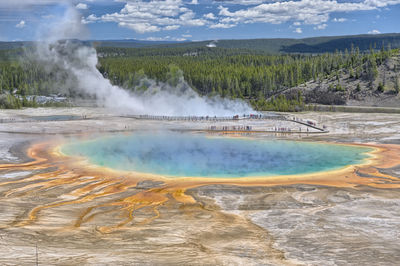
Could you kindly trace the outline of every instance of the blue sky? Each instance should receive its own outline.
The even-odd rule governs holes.
[[[80,21],[87,29],[83,39],[97,39],[102,40],[115,39],[165,40],[169,41],[231,39],[258,38],[300,38],[316,36],[388,33],[399,32],[400,18],[400,0],[235,0],[221,0],[217,1],[205,0],[156,0],[152,1],[136,0],[0,0],[0,41],[29,40],[36,40],[41,32],[53,27],[53,31],[57,31],[57,20],[65,15],[66,10],[73,9],[79,12]]]

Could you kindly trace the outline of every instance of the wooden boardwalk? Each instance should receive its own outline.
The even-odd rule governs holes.
[[[216,132],[227,133],[276,133],[299,134],[329,133],[329,131],[324,127],[318,126],[315,122],[308,120],[303,120],[293,116],[278,114],[270,114],[266,115],[262,114],[254,114],[256,115],[230,116],[221,117],[213,116],[164,116],[142,115],[119,115],[97,116],[99,117],[82,115],[83,116],[58,116],[54,115],[42,120],[34,117],[4,118],[0,119],[0,124],[17,123],[35,123],[57,122],[70,121],[93,120],[99,120],[107,118],[125,118],[139,120],[148,120],[170,122],[208,123],[207,128],[192,128],[187,130],[194,131]],[[260,128],[260,123],[253,123],[256,122],[261,122],[264,121],[277,121],[297,123],[298,124],[306,127],[306,130],[301,130],[301,127],[297,128],[285,126],[270,126],[264,129]],[[130,131],[130,129],[125,130],[117,130],[120,131]],[[308,129],[313,129],[312,131]]]
[[[125,115],[120,117],[129,118],[144,120],[171,121],[203,122],[226,122],[255,121],[269,120],[291,122],[303,125],[304,126],[317,130],[317,132],[309,131],[293,130],[290,128],[282,128],[276,127],[276,130],[253,130],[251,126],[247,125],[237,126],[212,126],[206,129],[202,129],[201,131],[213,132],[240,133],[298,133],[302,134],[319,133],[328,133],[329,131],[324,127],[319,127],[316,123],[309,120],[305,121],[294,116],[293,115],[291,119],[287,116],[279,114],[273,114],[269,115],[258,115],[228,116],[224,117],[198,116],[163,116],[141,115]],[[200,131],[199,129],[192,129],[195,131]]]

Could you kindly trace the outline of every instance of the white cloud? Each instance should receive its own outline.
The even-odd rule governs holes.
[[[180,28],[180,25],[169,25],[163,28],[166,30],[175,30]]]
[[[129,28],[139,33],[155,32],[165,30],[174,30],[179,28],[182,26],[203,26],[208,23],[206,19],[202,18],[196,18],[196,14],[190,9],[186,7],[182,0],[155,0],[151,1],[137,0],[118,0],[126,3],[125,6],[118,12],[108,14],[98,17],[94,15],[90,15],[85,19],[85,23],[100,22],[116,22],[120,26]]]
[[[23,20],[21,20],[17,25],[16,23],[15,27],[20,28],[24,28],[26,25],[25,21]]]
[[[76,6],[77,9],[84,10],[88,9],[88,5],[84,3],[78,3]]]
[[[213,13],[207,13],[209,14],[204,14],[203,16],[204,18],[213,20],[217,19]]]
[[[119,26],[129,28],[139,33],[154,32],[168,30],[174,30],[184,26],[207,26],[214,29],[219,28],[231,28],[241,24],[263,23],[274,24],[280,24],[292,21],[294,26],[298,27],[302,25],[314,25],[316,29],[321,30],[325,29],[332,13],[337,12],[349,12],[373,10],[386,7],[391,5],[400,4],[400,0],[370,0],[338,2],[337,0],[299,0],[295,1],[279,0],[234,0],[220,1],[219,12],[206,13],[199,17],[187,6],[200,3],[196,0],[154,0],[150,1],[144,0],[114,0],[125,3],[124,8],[117,12],[100,16],[90,15],[84,21],[85,23],[102,22],[116,22]],[[332,22],[344,22],[348,19],[342,18],[334,18]]]
[[[120,22],[118,25],[122,27],[126,27],[134,30],[135,31],[139,33],[154,32],[160,31],[160,28],[157,26],[152,25],[148,23],[143,23],[137,24],[139,23],[134,23]]]
[[[313,28],[316,30],[322,30],[326,29],[328,25],[326,24],[319,24],[321,25],[317,25],[317,26]]]
[[[375,29],[370,31],[369,30],[368,34],[378,34],[382,33],[378,30]]]
[[[302,29],[303,28],[296,28],[293,32],[300,34],[303,32]]]
[[[347,19],[345,18],[335,18],[331,21],[335,22],[342,23],[347,21]]]
[[[221,5],[219,8],[219,15],[224,18],[221,21],[228,18],[236,21],[236,23],[260,23],[279,24],[292,21],[310,25],[321,25],[328,22],[330,14],[336,12],[349,12],[374,10],[396,4],[400,4],[400,0],[368,0],[353,2],[339,2],[335,0],[301,0],[297,1],[274,1],[272,2],[258,1],[260,4],[231,11],[226,7]],[[248,1],[228,1],[233,3],[246,2]]]
[[[264,2],[268,2],[269,1],[261,0],[219,0],[219,2],[223,2],[231,4],[244,5],[255,5],[260,4]],[[271,2],[270,0],[269,2]]]
[[[231,28],[237,26],[234,24],[230,24],[218,23],[216,24],[210,25],[209,27],[214,29],[219,28]]]
[[[204,13],[195,13],[194,5],[203,4],[203,1],[193,0],[107,0],[111,2],[119,2],[124,4],[123,8],[118,12],[101,15],[92,14],[82,20],[83,23],[112,22],[120,26],[131,29],[139,33],[146,33],[177,30],[183,27],[198,27],[205,26],[215,29],[231,28],[241,24],[263,23],[274,24],[288,23],[292,29],[299,29],[311,24],[315,30],[324,30],[329,22],[341,23],[349,20],[339,17],[331,18],[332,14],[374,10],[383,10],[393,5],[400,4],[400,0],[219,0],[218,10],[211,9]],[[79,9],[87,9],[97,3],[106,0],[0,0],[0,7],[15,8],[22,8],[42,5],[66,3]],[[206,5],[205,8],[215,8],[217,5]]]

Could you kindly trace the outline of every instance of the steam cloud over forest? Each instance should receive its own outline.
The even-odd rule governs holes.
[[[81,16],[74,6],[68,6],[62,18],[51,27],[43,29],[37,46],[33,55],[45,68],[47,72],[58,76],[60,91],[64,88],[72,88],[82,95],[87,95],[95,98],[98,105],[114,109],[119,112],[135,114],[166,115],[228,116],[254,112],[248,104],[241,100],[235,100],[225,99],[218,96],[212,97],[201,96],[190,87],[184,80],[182,74],[176,76],[172,83],[162,83],[144,78],[138,88],[145,84],[146,90],[135,89],[131,92],[114,85],[99,72],[97,68],[98,60],[96,50],[92,47],[86,46],[75,40],[86,37],[86,28],[81,22]]]

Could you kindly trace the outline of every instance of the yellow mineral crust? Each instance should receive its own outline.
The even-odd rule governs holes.
[[[106,215],[116,217],[113,223],[96,227],[99,232],[108,233],[133,223],[136,211],[146,211],[150,214],[148,218],[136,223],[141,224],[149,223],[160,216],[160,207],[171,200],[188,205],[196,204],[196,200],[186,193],[187,189],[216,184],[246,186],[276,186],[281,185],[304,184],[339,187],[347,187],[368,186],[378,188],[400,188],[400,179],[384,173],[386,169],[392,168],[400,164],[400,145],[368,144],[350,144],[371,148],[370,157],[361,164],[348,166],[338,170],[299,175],[240,178],[196,178],[188,177],[170,178],[158,175],[137,172],[119,171],[90,164],[82,158],[64,156],[60,151],[60,147],[63,143],[57,142],[45,142],[32,145],[27,152],[32,161],[27,163],[0,165],[0,170],[4,172],[17,171],[38,171],[38,174],[34,174],[23,179],[3,182],[0,186],[13,184],[13,188],[5,193],[4,197],[23,197],[53,188],[68,187],[64,193],[45,205],[39,205],[27,211],[27,215],[15,222],[10,226],[24,226],[33,224],[40,219],[46,219],[44,210],[63,206],[72,205],[76,207],[82,205],[82,209],[69,229],[77,229],[84,224],[96,220],[97,216]],[[159,182],[161,185],[145,189],[135,193],[130,191],[145,181]],[[98,202],[100,198],[105,200]]]

